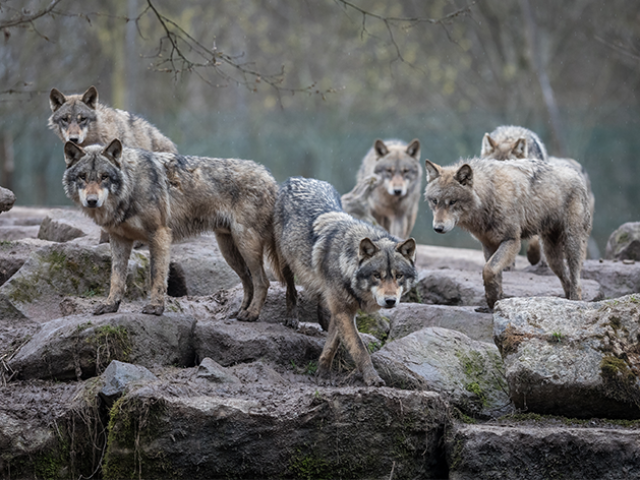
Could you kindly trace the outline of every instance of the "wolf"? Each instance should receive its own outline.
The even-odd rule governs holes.
[[[278,189],[276,181],[263,166],[248,160],[207,158],[126,148],[117,138],[106,146],[94,145],[83,148],[70,140],[64,147],[66,168],[63,178],[64,189],[67,196],[82,208],[83,212],[109,233],[112,256],[111,286],[108,298],[95,309],[95,315],[117,311],[124,295],[128,260],[134,240],[148,242],[150,254],[150,302],[143,308],[143,313],[159,315],[163,314],[170,258],[170,246],[173,241],[208,230],[214,231],[220,249],[225,259],[242,281],[244,297],[236,319],[244,321],[256,321],[265,300],[269,283],[263,267],[263,254],[267,254],[272,262],[276,261],[273,227],[273,211]],[[274,271],[279,272],[280,268],[274,262]]]
[[[330,315],[328,336],[319,360],[318,376],[329,376],[335,352],[342,340],[367,384],[376,386],[385,385],[374,368],[366,348],[355,327],[355,315],[359,309],[368,312],[395,307],[403,294],[410,289],[416,279],[415,258],[416,244],[414,239],[400,240],[381,228],[353,218],[342,210],[338,193],[330,184],[318,180],[294,177],[281,184],[275,206],[274,225],[278,263],[285,272],[281,275],[292,282],[293,274],[309,293],[319,299],[319,312],[327,311]],[[287,283],[287,306],[291,317],[296,305],[296,291],[293,283]]]
[[[92,86],[81,95],[72,95],[66,96],[54,87],[50,93],[50,105],[52,113],[48,121],[49,126],[63,142],[71,141],[82,147],[94,144],[100,144],[105,145],[113,139],[118,138],[126,147],[139,148],[151,151],[177,153],[177,147],[170,139],[165,136],[154,126],[142,118],[125,111],[111,108],[102,104],[98,103],[98,90]]]
[[[376,175],[382,179],[376,187],[371,190],[367,200],[369,213],[377,223],[393,235],[402,238],[408,238],[415,223],[420,201],[422,175],[422,168],[420,164],[420,142],[416,138],[409,145],[399,140],[391,140],[383,141],[378,139],[363,159],[356,178],[356,183],[360,185],[365,184],[372,175]]]
[[[433,213],[433,229],[439,233],[447,233],[457,225],[468,231],[481,242],[486,262],[483,271],[486,301],[491,310],[502,295],[502,270],[514,262],[522,241],[534,235],[541,236],[548,265],[561,281],[566,297],[572,300],[581,300],[580,273],[592,225],[587,189],[583,177],[572,168],[531,159],[498,161],[488,159],[474,158],[445,168],[426,160],[427,184],[424,195]]]
[[[510,125],[512,126],[500,126],[490,133],[485,133],[482,141],[481,158],[491,158],[497,160],[524,159],[524,158],[548,161],[548,155],[544,144],[537,135],[532,131],[523,127]]]
[[[586,185],[589,199],[589,210],[593,219],[595,208],[595,198],[591,186],[589,175],[581,164],[572,158],[561,158],[548,155],[545,145],[533,131],[519,126],[498,126],[491,134],[485,133],[482,141],[481,158],[491,158],[497,160],[515,160],[525,158],[531,158],[551,163],[555,165],[566,166],[572,168],[582,175]],[[538,238],[534,236],[530,241],[527,251],[527,256],[532,266],[540,262],[542,254]]]

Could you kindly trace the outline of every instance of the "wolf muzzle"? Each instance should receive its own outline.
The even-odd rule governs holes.
[[[81,189],[79,192],[79,196],[83,207],[88,208],[98,208],[102,207],[108,196],[108,190],[103,188],[98,189],[94,188],[88,188],[86,189]],[[87,186],[90,187],[91,185]]]

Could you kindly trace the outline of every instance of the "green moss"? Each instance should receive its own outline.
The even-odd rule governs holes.
[[[99,374],[108,366],[111,361],[116,360],[127,362],[131,353],[133,346],[130,339],[128,330],[124,326],[104,325],[95,329],[93,335],[88,337],[85,341],[93,345],[96,351],[96,372]]]
[[[603,378],[616,379],[621,380],[626,383],[634,384],[637,378],[631,370],[626,361],[610,355],[602,358],[601,365],[601,374]]]
[[[625,243],[630,240],[630,237],[628,232],[624,231],[617,236],[617,243]]]
[[[7,295],[10,300],[14,302],[26,304],[33,302],[40,294],[37,286],[35,282],[27,281],[21,277],[14,277],[11,282],[11,287]]]
[[[421,294],[417,286],[414,286],[413,288],[402,297],[401,301],[407,303],[423,303],[423,299]]]
[[[11,241],[5,240],[0,240],[0,248],[7,249],[8,249],[12,248],[15,244],[16,243]]]
[[[133,411],[131,404],[127,401],[127,397],[123,396],[115,402],[109,412],[109,420],[107,430],[107,447],[103,469],[103,477],[106,479],[132,479],[137,478],[135,455],[135,443],[136,433],[134,428]]]
[[[307,480],[320,480],[325,479],[330,480],[334,478],[334,472],[329,463],[325,460],[309,454],[302,454],[299,448],[296,454],[290,461],[288,469],[295,478]]]
[[[356,324],[357,328],[360,332],[370,334],[374,336],[383,343],[386,341],[390,328],[390,320],[386,317],[378,313],[371,314],[367,314],[362,311],[359,311],[356,317]]]
[[[609,319],[609,324],[617,333],[617,331],[621,326],[621,321],[620,317],[615,316],[611,316]]]

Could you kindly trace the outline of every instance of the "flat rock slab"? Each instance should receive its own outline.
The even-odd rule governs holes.
[[[427,327],[440,327],[458,331],[465,334],[472,339],[490,343],[493,343],[493,314],[476,312],[475,307],[468,307],[433,305],[412,303],[400,303],[397,307],[383,312],[390,322],[390,328],[387,341],[399,339],[411,333]]]
[[[481,268],[477,271],[466,271],[441,269],[439,270],[421,270],[419,280],[414,288],[415,296],[411,296],[412,300],[422,303],[457,306],[487,306]],[[520,297],[542,297],[549,296],[564,297],[564,291],[559,280],[556,276],[544,276],[522,271],[504,271],[503,276],[503,290],[505,298]],[[593,280],[582,280],[583,301],[595,301],[604,298],[600,284]]]
[[[582,418],[592,417],[640,419],[640,351],[638,344],[640,329],[640,296],[631,295],[617,299],[591,303],[554,298],[507,299],[497,302],[494,313],[494,337],[504,359],[511,398],[517,407],[532,412]]]
[[[601,286],[604,299],[616,298],[635,293],[640,292],[640,262],[633,261],[585,260],[582,272],[582,279],[588,279],[597,281]]]
[[[71,208],[69,209],[51,209],[40,225],[37,238],[54,242],[66,242],[85,237],[89,237],[90,243],[94,245],[98,245],[102,229],[88,217],[79,210]]]
[[[104,474],[106,478],[123,478],[135,471],[143,478],[183,478],[198,479],[225,478],[232,471],[235,478],[382,478],[418,478],[446,478],[442,434],[446,421],[446,405],[438,395],[431,392],[394,390],[386,388],[335,388],[274,386],[269,397],[243,396],[223,397],[196,391],[188,395],[171,395],[150,387],[128,393],[119,403],[119,408],[111,417],[108,447],[106,451]]]
[[[13,240],[2,236],[3,232],[0,226],[0,285],[2,285],[17,272],[34,252],[48,245],[49,242],[35,239],[35,234],[33,239],[20,238],[19,240]]]
[[[640,478],[640,445],[638,441],[640,431],[620,428],[573,428],[565,426],[542,427],[513,425],[458,425],[448,434],[446,442],[448,462],[450,466],[449,479],[456,480],[543,480],[556,478],[614,480]]]
[[[42,322],[57,318],[65,314],[60,305],[62,300],[68,296],[77,296],[106,297],[109,290],[111,270],[111,257],[109,245],[105,244],[90,247],[68,243],[49,243],[31,254],[19,270],[0,287],[0,316],[7,318],[27,318]],[[129,260],[126,298],[131,299],[146,296],[149,261],[143,253],[133,251]]]
[[[196,323],[194,334],[194,345],[197,358],[202,359],[208,357],[223,366],[227,366],[261,360],[281,365],[304,365],[311,361],[317,361],[324,345],[324,338],[304,334],[278,324],[259,322],[246,323],[233,320],[222,321],[218,320],[205,321],[201,320]]]
[[[417,245],[416,254],[416,268],[420,269],[440,269],[444,268],[449,269],[481,271],[486,262],[483,253],[481,249],[459,248],[425,245]],[[530,264],[524,256],[518,255],[516,258],[516,269],[521,270]]]
[[[192,336],[196,319],[179,315],[163,316],[123,313],[96,316],[78,315],[66,317],[44,323],[39,331],[18,352],[9,364],[10,368],[18,373],[19,378],[50,378],[60,380],[72,380],[100,375],[114,359],[146,367],[161,365],[172,365],[191,366],[194,361],[193,340]]]
[[[439,393],[453,405],[468,415],[495,416],[505,412],[510,403],[507,391],[503,365],[498,349],[492,344],[472,340],[460,332],[437,327],[431,327],[420,330],[400,339],[386,344],[383,348],[372,355],[372,360],[378,372],[388,385],[398,388],[423,389]]]

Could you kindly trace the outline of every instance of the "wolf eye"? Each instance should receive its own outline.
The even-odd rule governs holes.
[[[78,115],[77,119],[78,123],[84,123],[86,120],[86,118],[80,115]]]
[[[374,272],[373,275],[374,278],[378,280],[382,279],[381,278],[381,277],[380,273],[376,272]]]
[[[79,176],[78,177],[82,180],[86,180],[86,173],[81,173],[77,175]]]
[[[450,200],[449,203],[450,206],[454,205],[456,202],[456,200]]]
[[[402,280],[404,277],[405,276],[401,273],[397,273],[396,276],[396,280]]]
[[[435,206],[438,204],[438,200],[436,199],[431,199],[432,204]]]
[[[107,180],[109,177],[109,175],[105,173],[104,172],[101,176],[102,181],[103,180]]]

